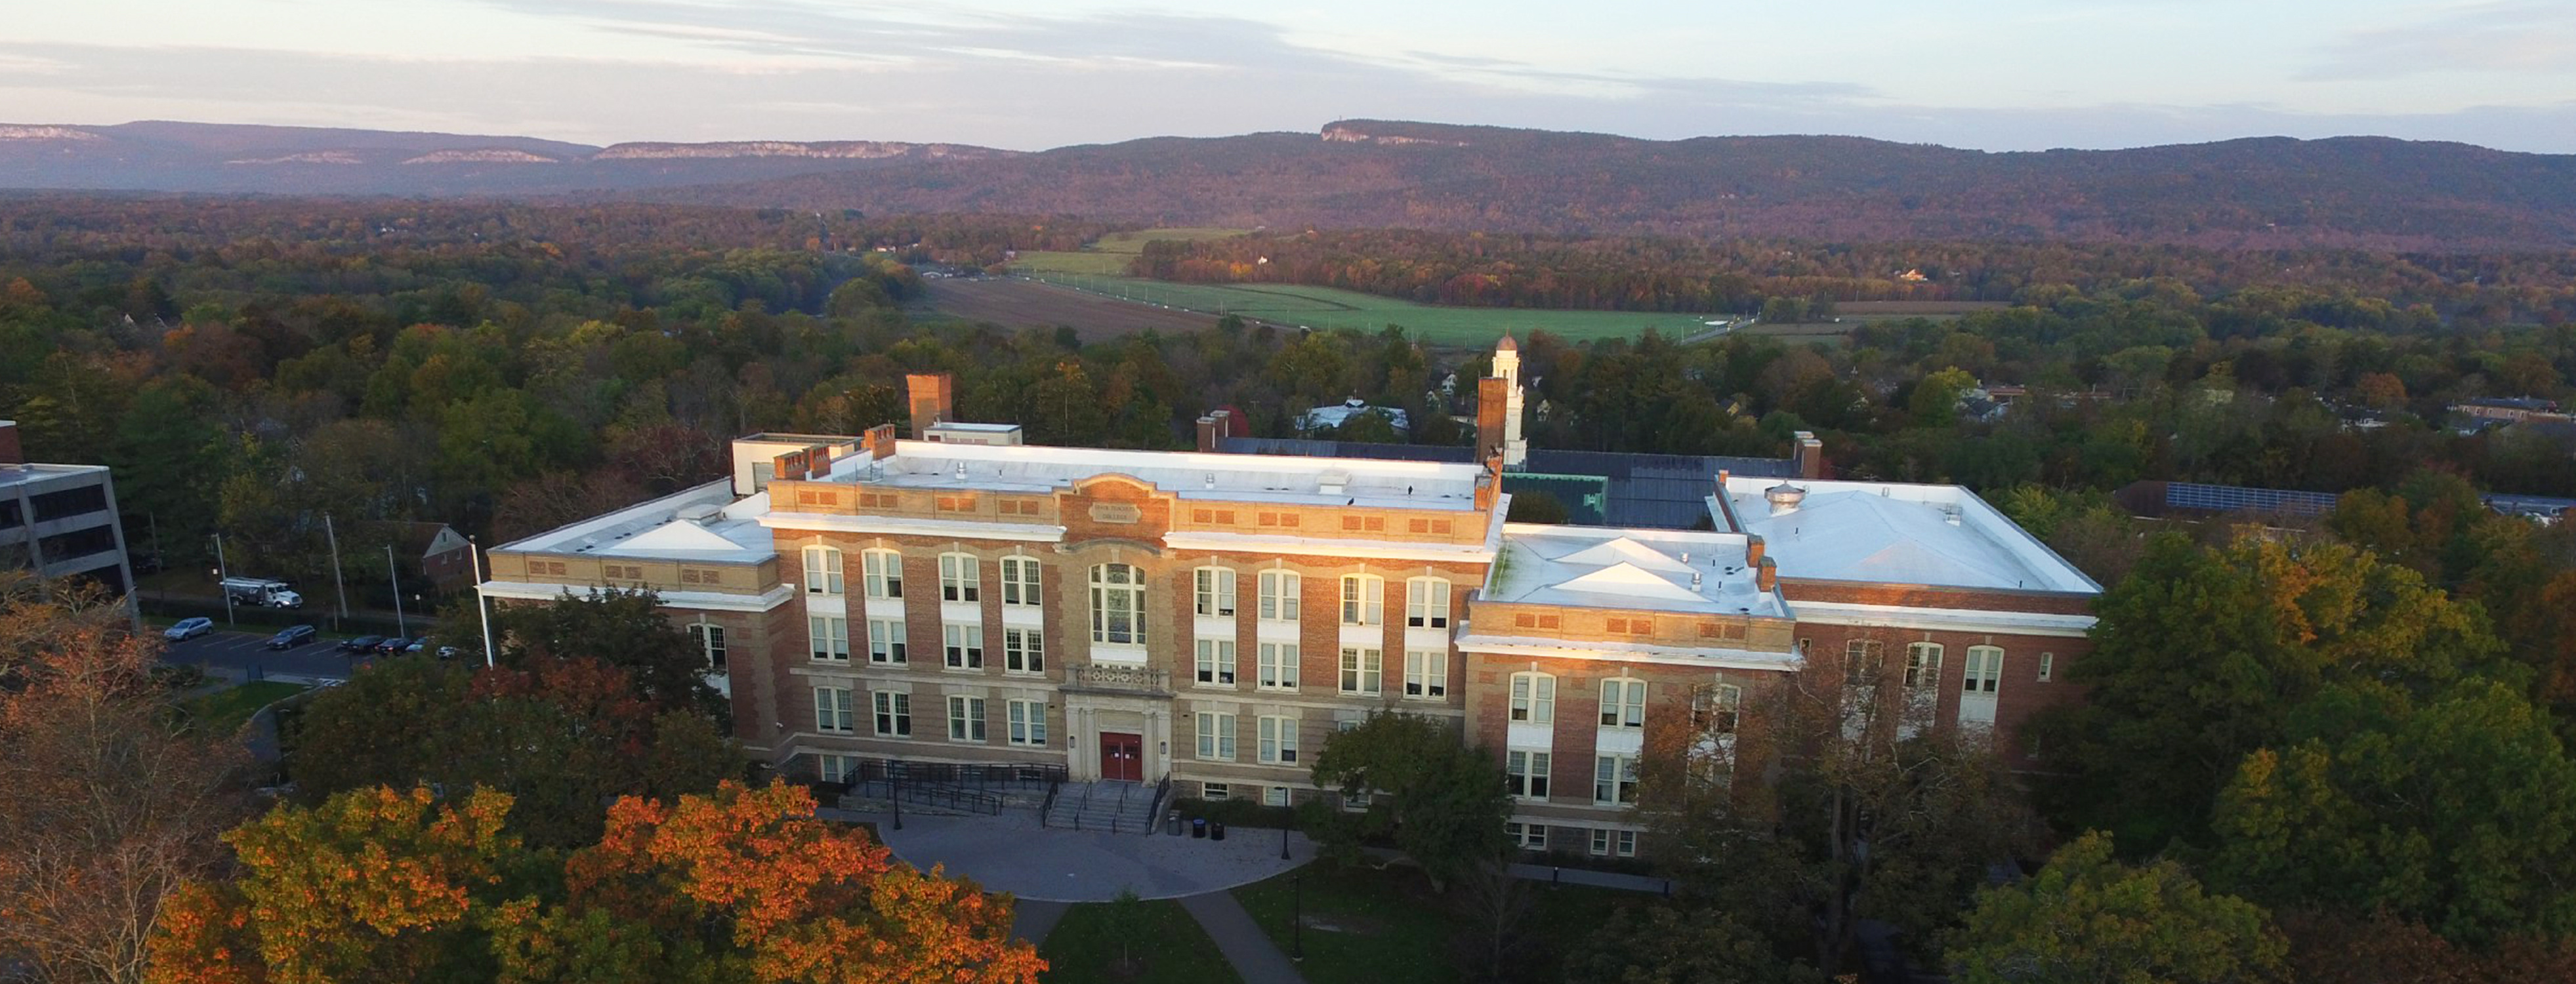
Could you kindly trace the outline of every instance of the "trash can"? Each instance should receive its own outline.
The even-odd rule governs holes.
[[[1204,838],[1208,836],[1208,821],[1204,818],[1195,818],[1190,821],[1191,837],[1196,838]]]
[[[1182,819],[1180,813],[1176,810],[1167,812],[1166,823],[1168,835],[1179,836],[1182,832]]]
[[[1210,824],[1209,839],[1215,841],[1220,841],[1225,839],[1225,826],[1221,822]]]

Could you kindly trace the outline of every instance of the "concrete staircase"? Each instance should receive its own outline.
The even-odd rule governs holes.
[[[1128,781],[1097,781],[1063,784],[1045,818],[1046,826],[1053,829],[1149,833],[1158,818],[1153,814],[1155,787]]]

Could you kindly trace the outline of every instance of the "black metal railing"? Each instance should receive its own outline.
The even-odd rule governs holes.
[[[1145,815],[1145,833],[1151,834],[1155,828],[1157,819],[1169,801],[1172,785],[1172,775],[1167,771],[1156,787],[1154,797]]]
[[[1051,826],[1050,814],[1062,787],[1060,782],[1049,784],[1040,808],[1039,813],[1042,828]]]

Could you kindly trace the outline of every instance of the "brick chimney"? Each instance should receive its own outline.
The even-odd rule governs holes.
[[[954,416],[954,377],[946,373],[907,375],[911,431],[913,439],[923,439],[933,425],[950,421]]]
[[[1823,478],[1825,464],[1821,441],[1811,431],[1796,431],[1793,436],[1793,446],[1791,450],[1791,460],[1793,469],[1798,477],[1811,480]]]
[[[896,450],[896,436],[894,424],[883,424],[870,429],[863,435],[862,444],[869,454],[871,460],[879,460],[892,456]]]
[[[1763,537],[1759,535],[1750,535],[1748,539],[1746,554],[1746,562],[1748,566],[1759,568],[1766,564],[1766,544]]]
[[[21,465],[27,463],[20,441],[17,424],[14,420],[0,420],[0,465]]]
[[[1764,557],[1758,567],[1756,573],[1757,590],[1768,594],[1777,588],[1777,567],[1775,559]]]
[[[1202,453],[1216,453],[1222,450],[1222,442],[1228,438],[1247,435],[1242,434],[1244,420],[1231,408],[1219,408],[1197,419],[1197,450]]]
[[[1506,441],[1510,382],[1500,377],[1488,377],[1478,380],[1476,450],[1479,460],[1491,459],[1501,454]]]

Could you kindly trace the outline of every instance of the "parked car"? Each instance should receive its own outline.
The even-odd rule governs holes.
[[[404,650],[409,653],[422,653],[427,647],[428,637],[424,636],[415,638],[409,641]]]
[[[402,637],[388,637],[375,646],[375,651],[380,654],[389,655],[405,652],[412,644],[412,640]]]
[[[182,641],[204,635],[212,630],[212,620],[206,617],[191,617],[177,622],[164,631],[165,639],[174,642]]]
[[[314,641],[318,634],[315,626],[304,624],[282,629],[270,638],[264,646],[270,650],[288,650]]]
[[[345,641],[340,644],[342,651],[353,654],[372,653],[380,643],[384,642],[384,637],[373,635],[363,635]]]

